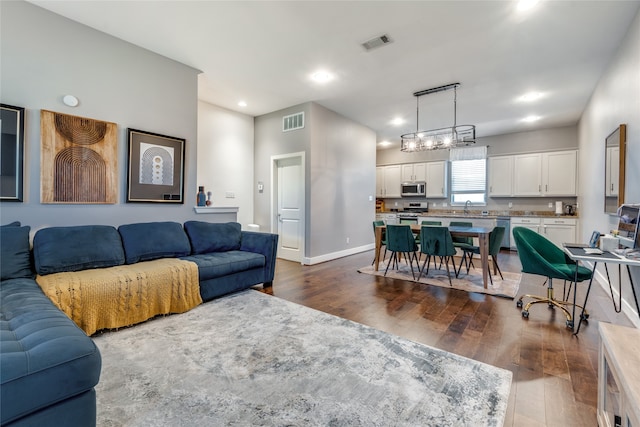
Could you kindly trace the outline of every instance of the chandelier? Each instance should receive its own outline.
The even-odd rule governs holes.
[[[461,83],[453,83],[446,85],[420,91],[413,94],[416,98],[416,132],[401,135],[401,151],[408,152],[442,149],[447,149],[475,144],[475,125],[457,125],[456,118],[457,88]],[[444,128],[427,130],[419,130],[419,99],[421,96],[449,90],[454,89],[454,107],[453,126]]]

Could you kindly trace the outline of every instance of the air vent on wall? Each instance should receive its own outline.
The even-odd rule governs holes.
[[[295,114],[289,115],[283,117],[283,132],[285,132],[304,128],[304,112],[300,112]]]
[[[376,37],[365,42],[361,44],[367,51],[386,44],[391,42],[392,41],[388,35],[384,34],[384,35]]]

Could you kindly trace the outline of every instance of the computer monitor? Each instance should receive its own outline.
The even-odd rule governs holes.
[[[623,206],[620,212],[618,228],[619,236],[629,239],[633,242],[633,247],[637,249],[640,248],[640,238],[639,225],[640,209],[639,207]]]

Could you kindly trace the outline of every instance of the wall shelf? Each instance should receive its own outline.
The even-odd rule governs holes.
[[[206,207],[198,206],[194,206],[194,211],[198,214],[224,214],[233,213],[237,214],[239,207],[222,207],[204,206]]]

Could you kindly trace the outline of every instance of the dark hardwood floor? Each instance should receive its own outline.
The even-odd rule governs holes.
[[[383,330],[390,333],[512,371],[513,379],[505,422],[505,426],[596,426],[598,338],[598,322],[602,321],[631,326],[631,322],[623,315],[614,313],[610,296],[596,283],[592,288],[588,306],[590,317],[588,324],[583,323],[579,335],[575,336],[565,326],[565,317],[560,311],[547,308],[546,303],[531,307],[529,319],[523,319],[514,300],[419,284],[358,273],[357,269],[372,263],[372,251],[308,267],[278,258],[273,288],[266,291],[278,297]],[[518,295],[525,293],[545,295],[544,277],[524,275]],[[521,266],[516,252],[502,251],[498,258],[500,267],[505,271],[520,272]],[[586,285],[580,285],[578,295],[579,301],[583,301]]]

